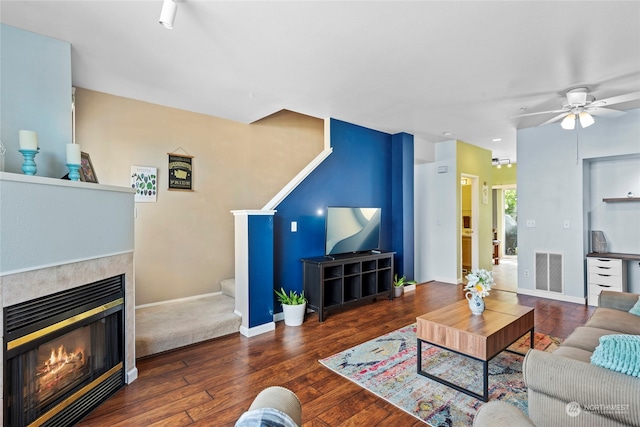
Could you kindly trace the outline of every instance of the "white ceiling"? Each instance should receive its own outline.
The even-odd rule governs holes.
[[[71,43],[74,86],[248,123],[285,108],[319,118],[331,117],[390,133],[406,132],[415,135],[417,142],[457,139],[492,150],[494,157],[515,159],[516,129],[538,125],[554,115],[511,118],[520,113],[556,109],[563,104],[566,89],[586,85],[597,100],[640,90],[640,1],[406,1],[208,1],[180,0],[173,31],[158,24],[162,1],[4,1],[0,2],[0,22]],[[615,105],[619,109],[640,108],[640,102]]]

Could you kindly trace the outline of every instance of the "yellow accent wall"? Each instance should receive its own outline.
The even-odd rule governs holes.
[[[476,176],[478,180],[477,192],[476,196],[478,201],[478,223],[471,226],[474,231],[474,238],[478,239],[478,268],[491,270],[492,266],[493,237],[492,228],[492,202],[491,198],[492,178],[492,155],[491,151],[457,140],[456,148],[457,182],[460,183],[463,174]],[[458,242],[458,272],[461,268],[461,241],[462,215],[457,214]],[[462,202],[462,194],[461,185],[456,185],[457,191],[456,200],[457,212],[461,212]],[[485,183],[487,190],[487,204],[483,203],[482,190]]]
[[[462,185],[461,190],[461,206],[462,216],[470,216],[472,212],[472,187],[470,183],[466,185]]]
[[[220,291],[220,280],[234,276],[234,218],[230,210],[260,209],[324,148],[324,120],[286,111],[282,111],[249,125],[79,88],[76,92],[76,139],[84,151],[89,153],[100,183],[121,186],[130,186],[130,166],[158,167],[158,194],[156,203],[136,203],[135,248],[136,303],[140,305]],[[193,156],[193,192],[167,191],[168,152],[175,151]]]

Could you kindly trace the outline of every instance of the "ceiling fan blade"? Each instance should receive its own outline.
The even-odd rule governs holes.
[[[636,92],[633,92],[626,94],[612,97],[594,101],[594,105],[595,104],[600,107],[605,105],[608,106],[616,104],[621,103],[632,101],[640,99],[640,91]]]
[[[599,107],[595,107],[593,108],[589,108],[586,110],[590,114],[596,116],[600,116],[610,118],[614,118],[619,117],[625,114],[627,114],[623,111],[616,110],[605,108]]]
[[[563,118],[570,113],[568,112],[570,111],[564,111],[563,113],[558,115],[551,119],[537,126],[543,126],[558,121]]]
[[[570,110],[563,109],[559,109],[557,110],[553,110],[537,112],[521,114],[519,115],[513,116],[510,118],[515,118],[531,116],[543,114],[560,113],[568,113],[569,111]]]

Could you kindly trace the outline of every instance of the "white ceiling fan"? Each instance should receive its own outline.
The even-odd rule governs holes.
[[[552,123],[563,119],[561,123],[562,128],[570,130],[575,128],[576,121],[579,120],[582,127],[585,128],[596,122],[592,116],[617,117],[626,113],[623,111],[607,108],[612,105],[623,103],[640,99],[640,92],[633,92],[626,94],[598,100],[593,96],[588,93],[588,88],[584,87],[579,87],[569,90],[566,94],[566,104],[561,109],[529,113],[518,115],[513,117],[522,117],[545,114],[560,113],[538,126],[541,126]]]

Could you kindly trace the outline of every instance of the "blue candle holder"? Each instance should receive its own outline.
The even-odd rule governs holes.
[[[34,160],[36,154],[37,156],[39,149],[35,150],[25,149],[19,149],[18,151],[22,154],[24,158],[24,162],[22,166],[22,171],[27,175],[35,175],[37,171],[36,164]]]
[[[69,174],[68,175],[70,180],[76,181],[80,181],[80,176],[79,172],[80,164],[66,164],[69,170]]]

